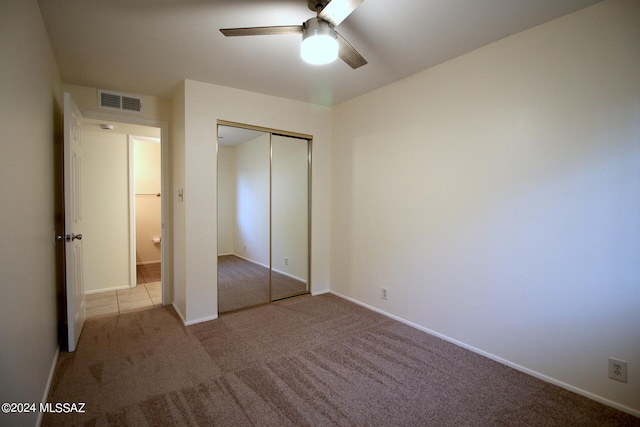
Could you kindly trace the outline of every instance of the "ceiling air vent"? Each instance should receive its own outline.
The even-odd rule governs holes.
[[[132,112],[142,112],[142,99],[138,96],[112,92],[107,92],[99,89],[99,106],[102,108],[113,109]]]

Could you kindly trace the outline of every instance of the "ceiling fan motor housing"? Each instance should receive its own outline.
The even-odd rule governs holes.
[[[337,36],[336,32],[333,26],[328,22],[318,18],[312,18],[303,23],[303,40],[307,39],[306,38],[318,35],[324,35],[329,36],[335,39]]]
[[[314,12],[318,12],[324,8],[329,2],[331,0],[308,0],[308,8]]]

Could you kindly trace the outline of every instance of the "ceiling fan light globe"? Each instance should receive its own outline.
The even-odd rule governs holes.
[[[303,40],[301,47],[301,55],[303,60],[309,64],[318,65],[322,65],[327,64],[336,60],[338,56],[338,52],[339,48],[337,40],[333,37],[329,35],[314,35]]]

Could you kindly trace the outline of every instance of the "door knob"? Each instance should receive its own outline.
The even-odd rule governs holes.
[[[71,242],[75,240],[82,240],[82,234],[77,234],[77,235],[72,233],[71,235],[66,235],[66,240],[67,242]]]

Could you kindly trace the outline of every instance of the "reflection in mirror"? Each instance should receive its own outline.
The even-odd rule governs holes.
[[[270,302],[269,281],[270,246],[269,233],[270,133],[219,125],[218,130],[218,289],[219,313]]]
[[[272,271],[271,280],[272,300],[276,300],[309,292],[308,281],[308,232],[309,204],[308,165],[309,161],[308,148],[308,141],[304,139],[272,135],[272,182],[271,186],[272,208]]]
[[[310,292],[309,275],[309,200],[310,140],[296,136],[284,136],[269,132],[220,124],[218,128],[218,309],[220,313],[236,310]]]

